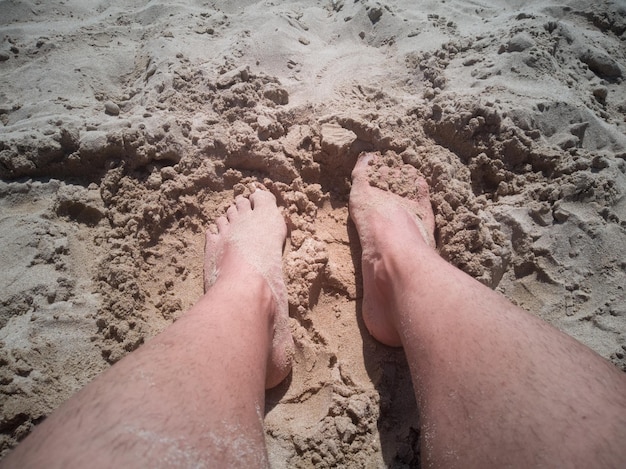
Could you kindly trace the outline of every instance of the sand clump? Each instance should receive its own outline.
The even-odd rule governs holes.
[[[369,337],[360,318],[360,248],[347,209],[351,170],[361,151],[377,152],[393,165],[411,164],[428,180],[435,215],[437,248],[444,258],[584,343],[626,370],[626,262],[626,179],[624,9],[617,3],[528,3],[516,10],[503,1],[481,7],[456,0],[419,9],[410,2],[237,2],[236,7],[154,2],[144,5],[104,0],[87,7],[78,2],[3,2],[0,53],[0,229],[3,237],[0,300],[0,450],[5,454],[39,422],[82,385],[178,318],[202,293],[203,232],[234,200],[260,183],[275,194],[291,232],[283,262],[296,355],[292,377],[267,396],[266,433],[273,467],[416,467],[419,462],[417,415],[408,370],[401,351],[382,346]]]

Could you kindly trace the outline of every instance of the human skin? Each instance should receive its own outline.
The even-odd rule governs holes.
[[[366,326],[375,338],[389,346],[404,346],[420,413],[421,448],[424,467],[626,467],[626,376],[607,361],[577,341],[523,310],[442,259],[428,242],[433,239],[434,221],[426,184],[415,171],[416,197],[411,201],[371,186],[368,173],[376,155],[363,155],[355,165],[349,210],[357,228],[363,249],[362,264],[364,287],[363,315]]]
[[[208,231],[205,265],[206,292],[196,305],[163,332],[113,366],[74,396],[35,429],[0,465],[7,468],[134,467],[264,467],[268,465],[263,429],[265,389],[281,382],[290,371],[290,355],[293,344],[287,324],[286,292],[281,273],[281,257],[287,229],[271,192],[257,190],[249,198],[239,197],[224,217],[217,220],[217,234]]]
[[[390,346],[404,346],[420,413],[422,453],[425,467],[623,467],[626,462],[626,377],[593,351],[519,308],[443,260],[433,248],[434,219],[425,183],[412,168],[417,189],[410,200],[370,186],[368,171],[373,155],[364,155],[355,166],[349,209],[361,238],[364,289],[363,310],[365,324],[375,338]],[[196,305],[169,328],[105,372],[44,421],[21,445],[0,463],[4,467],[263,467],[268,465],[262,424],[265,389],[278,383],[289,373],[292,341],[287,325],[286,293],[280,266],[281,252],[287,230],[271,193],[256,191],[249,199],[241,198],[216,222],[218,234],[207,233],[205,294]],[[384,177],[395,178],[392,169]]]

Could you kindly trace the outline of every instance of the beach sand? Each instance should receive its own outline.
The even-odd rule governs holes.
[[[437,248],[445,259],[585,344],[622,369],[626,369],[626,86],[626,3],[600,1],[424,1],[270,1],[5,0],[0,2],[0,437],[0,454],[6,454],[56,407],[102,371],[166,327],[202,295],[203,231],[241,194],[260,182],[277,196],[291,231],[284,261],[296,355],[293,373],[284,384],[268,393],[265,419],[268,449],[273,467],[418,467],[418,415],[403,351],[382,346],[369,336],[360,318],[360,245],[347,211],[351,169],[361,151],[380,152],[390,165],[411,164],[429,181],[437,225]]]

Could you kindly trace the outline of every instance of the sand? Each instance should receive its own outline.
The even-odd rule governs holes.
[[[436,1],[292,1],[182,2],[110,0],[5,0],[0,3],[0,452],[5,454],[56,407],[100,372],[175,321],[202,293],[203,230],[253,183],[261,183],[277,195],[291,234],[284,262],[290,304],[291,326],[297,349],[295,367],[288,381],[267,395],[266,438],[273,467],[416,467],[419,463],[417,413],[403,351],[382,346],[369,337],[360,318],[359,244],[347,210],[350,171],[360,151],[381,152],[390,164],[413,164],[431,185],[438,251],[445,259],[585,344],[622,369],[626,369],[626,91],[625,2]]]

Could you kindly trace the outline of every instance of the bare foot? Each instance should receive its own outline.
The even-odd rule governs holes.
[[[266,388],[276,387],[290,372],[294,346],[289,326],[287,291],[284,283],[281,258],[283,248],[287,233],[287,227],[277,206],[275,197],[270,192],[258,189],[248,198],[239,196],[223,216],[216,221],[217,234],[207,230],[206,239],[204,275],[205,292],[223,275],[237,275],[241,277],[241,282],[245,282],[248,275],[259,274],[265,279],[274,299],[273,311],[269,312],[274,325],[274,331],[272,348],[267,367]]]
[[[417,256],[418,249],[431,249],[435,248],[434,233],[434,216],[430,202],[427,183],[412,166],[407,165],[391,167],[385,164],[382,157],[374,154],[361,154],[352,173],[352,186],[349,203],[350,215],[356,226],[362,246],[363,298],[363,318],[366,326],[373,337],[384,344],[391,346],[401,346],[401,339],[389,309],[393,308],[391,289],[394,278],[392,254],[404,250],[400,255],[409,256]]]

